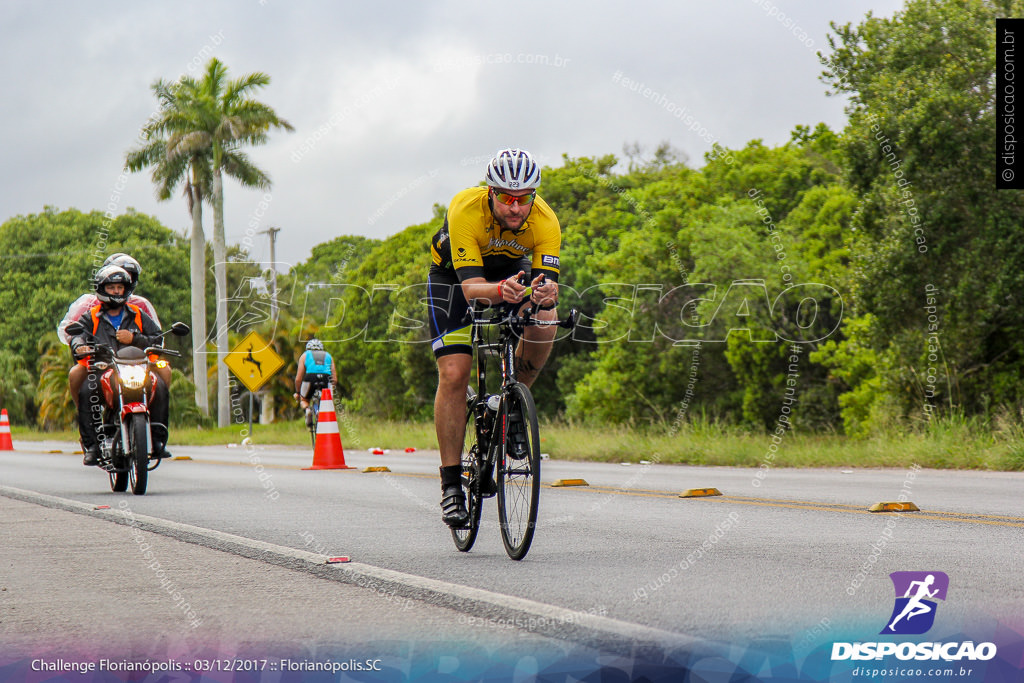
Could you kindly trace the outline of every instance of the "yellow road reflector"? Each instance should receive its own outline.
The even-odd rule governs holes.
[[[920,509],[912,502],[878,502],[869,508],[869,512],[905,512],[920,511]]]
[[[376,472],[390,472],[391,470],[386,466],[374,466],[370,467],[365,467],[362,471],[363,473]]]
[[[58,454],[62,453],[62,450],[56,449],[58,450],[50,450],[46,451],[47,453],[52,454]]]
[[[697,497],[719,496],[723,494],[717,488],[709,487],[711,488],[699,488],[689,489],[680,494],[678,496],[684,498]]]
[[[582,486],[590,486],[584,479],[558,479],[550,486],[557,487]]]
[[[176,456],[172,458],[172,459],[176,461],[190,461],[193,459],[189,456]]]

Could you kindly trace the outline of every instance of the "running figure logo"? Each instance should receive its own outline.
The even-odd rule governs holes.
[[[923,634],[933,626],[937,604],[936,599],[945,601],[949,582],[949,578],[945,573],[937,571],[917,572],[911,571],[891,572],[890,577],[893,582],[896,596],[894,608],[887,625],[879,634],[901,634],[906,635]]]

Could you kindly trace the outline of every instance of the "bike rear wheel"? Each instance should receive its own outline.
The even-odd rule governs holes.
[[[133,415],[128,425],[129,444],[130,450],[128,456],[128,474],[133,494],[138,495],[144,495],[147,489],[148,477],[149,443],[149,428],[146,419],[140,415]]]
[[[315,390],[310,399],[309,408],[310,406],[311,423],[307,426],[311,435],[311,445],[315,450],[316,442],[316,434],[321,394],[320,390]]]
[[[513,560],[521,560],[528,552],[533,539],[538,511],[540,480],[540,462],[539,429],[535,404],[528,388],[523,383],[516,383],[505,393],[496,438],[500,439],[498,446],[497,491],[499,519],[503,542],[507,553]]]
[[[465,429],[465,440],[462,457],[462,470],[461,483],[466,499],[467,509],[469,513],[469,520],[466,528],[450,530],[457,549],[463,552],[469,551],[474,544],[478,534],[480,524],[482,505],[482,497],[480,491],[480,449],[487,446],[480,444],[476,427],[475,413],[471,404],[468,412]]]

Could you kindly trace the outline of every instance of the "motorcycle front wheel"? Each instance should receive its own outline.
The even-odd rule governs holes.
[[[149,439],[149,425],[144,416],[140,414],[131,415],[128,425],[129,451],[126,455],[128,467],[128,474],[133,494],[138,495],[145,495],[148,481]]]
[[[110,487],[113,492],[125,492],[127,489],[129,476],[127,471],[120,472],[109,472]]]
[[[125,469],[120,471],[108,471],[111,490],[114,492],[126,492],[129,481],[129,475]],[[111,448],[110,456],[113,462],[111,466],[115,466],[119,460],[118,453],[120,450],[120,440],[115,440]]]

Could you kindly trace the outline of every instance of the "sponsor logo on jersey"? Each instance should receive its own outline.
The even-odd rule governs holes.
[[[517,241],[513,240],[496,239],[492,238],[487,245],[490,248],[497,248],[508,247],[516,249],[523,252],[527,252],[528,248],[518,243]]]

